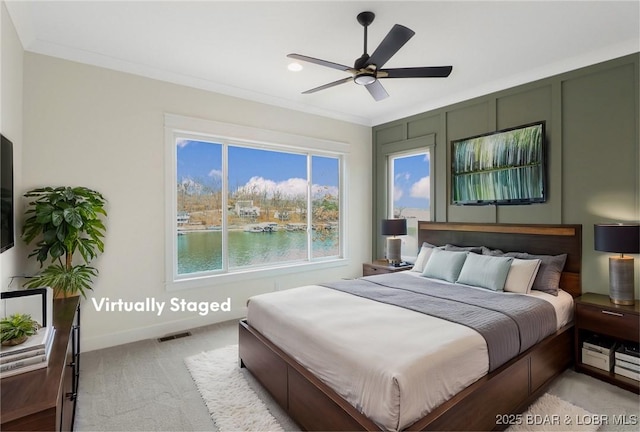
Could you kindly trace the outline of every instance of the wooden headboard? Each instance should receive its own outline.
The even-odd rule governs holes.
[[[541,255],[557,255],[566,253],[568,256],[560,282],[560,287],[575,297],[581,295],[582,233],[582,225],[514,224],[453,223],[429,222],[421,221],[418,225],[418,237],[420,246],[424,241],[437,246],[448,244],[463,246],[485,246],[491,249],[499,249],[505,252],[525,252]]]

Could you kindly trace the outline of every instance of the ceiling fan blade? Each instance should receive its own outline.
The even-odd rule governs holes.
[[[314,93],[318,91],[333,87],[353,80],[352,76],[347,78],[341,79],[312,89],[302,92],[302,94],[307,94]]]
[[[367,61],[367,65],[374,64],[379,69],[415,34],[412,30],[396,23],[394,26],[386,36]]]
[[[378,71],[378,78],[411,78],[448,77],[452,71],[452,66],[438,66],[434,67],[423,67],[399,68],[385,69]]]
[[[384,99],[388,97],[389,95],[388,94],[382,85],[378,80],[377,80],[372,83],[368,85],[365,86],[365,87],[376,101],[379,101]]]
[[[293,53],[286,56],[289,58],[304,61],[331,68],[344,71],[349,71],[353,73],[357,72],[357,71],[348,66],[335,63],[315,58],[298,54]]]

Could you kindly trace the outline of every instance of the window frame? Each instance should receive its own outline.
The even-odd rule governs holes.
[[[403,256],[411,257],[417,255],[420,246],[418,237],[417,236],[418,222],[425,220],[433,220],[432,199],[432,192],[434,185],[434,179],[432,175],[433,165],[433,146],[428,146],[395,152],[391,152],[386,155],[387,165],[387,212],[386,217],[391,219],[395,217],[395,178],[394,161],[402,158],[428,155],[429,159],[429,215],[428,219],[421,218],[417,219],[414,217],[409,218],[405,216],[407,220],[407,235],[398,236],[402,241]],[[414,254],[407,250],[410,245],[415,247]],[[415,239],[411,233],[414,229],[416,230]]]
[[[394,190],[395,172],[392,172],[393,165],[392,162],[395,159],[429,154],[429,181],[430,193],[429,200],[430,204],[429,215],[429,220],[432,220],[431,199],[431,192],[434,185],[434,180],[431,174],[433,164],[433,160],[432,156],[433,150],[432,146],[423,147],[395,152],[391,152],[386,155],[387,183],[387,209],[386,218],[395,218]]]
[[[430,154],[430,220],[435,220],[436,208],[435,192],[436,188],[436,173],[437,169],[435,161],[437,156],[436,134],[429,134],[424,136],[385,143],[375,143],[374,147],[373,170],[373,197],[374,207],[372,224],[373,244],[373,254],[372,259],[378,259],[384,256],[386,238],[381,233],[381,221],[388,218],[393,211],[393,207],[389,208],[390,196],[389,157],[399,155],[428,150]],[[402,253],[406,256],[411,254]]]
[[[349,153],[349,146],[345,143],[221,122],[194,118],[171,114],[164,115],[165,142],[165,283],[167,291],[195,288],[209,286],[213,283],[240,281],[279,275],[349,265],[348,255],[346,223],[347,207],[347,187],[346,169]],[[317,258],[271,265],[250,267],[229,270],[227,260],[222,269],[179,276],[177,269],[177,190],[177,151],[176,138],[183,138],[223,144],[223,154],[230,145],[274,151],[288,152],[307,155],[307,176],[312,175],[310,164],[313,156],[338,158],[339,162],[339,197],[340,215],[339,228],[340,236],[338,256]],[[222,229],[223,241],[223,254],[227,254],[227,229],[228,175],[227,156],[223,155],[222,201],[223,211]],[[312,178],[307,177],[309,192],[311,188]],[[311,209],[312,196],[308,195],[308,204]],[[306,248],[311,252],[311,244]],[[308,222],[311,215],[308,211]]]

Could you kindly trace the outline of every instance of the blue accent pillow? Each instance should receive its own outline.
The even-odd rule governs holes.
[[[460,252],[447,251],[439,249],[434,249],[423,271],[423,276],[436,279],[443,280],[454,283],[458,277],[467,257],[468,252],[458,251]]]
[[[458,277],[457,282],[463,284],[479,287],[496,291],[503,291],[513,258],[509,257],[497,257],[485,255],[469,254],[466,259]]]

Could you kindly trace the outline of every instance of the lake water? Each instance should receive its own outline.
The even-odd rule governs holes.
[[[255,233],[240,231],[229,231],[228,235],[229,247],[229,269],[242,267],[303,260],[307,259],[307,235],[305,231],[289,231],[282,230],[270,233]],[[184,232],[177,237],[178,273],[185,274],[222,269],[222,232],[218,231]],[[335,256],[339,254],[338,235],[336,231],[320,236],[313,232],[313,257]]]

